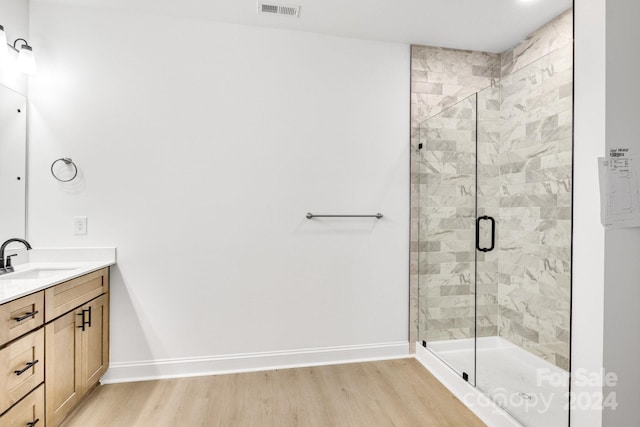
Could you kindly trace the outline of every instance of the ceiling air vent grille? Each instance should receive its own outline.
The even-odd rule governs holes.
[[[282,15],[295,17],[299,17],[300,10],[300,6],[296,7],[292,6],[277,5],[273,4],[260,3],[258,4],[259,8],[258,9],[260,13],[264,13]]]

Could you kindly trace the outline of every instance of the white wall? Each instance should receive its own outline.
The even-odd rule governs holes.
[[[220,356],[343,346],[362,351],[336,353],[336,357],[403,354],[408,351],[409,148],[409,46],[192,20],[33,3],[31,12],[32,39],[39,48],[39,74],[31,80],[29,236],[35,246],[118,246],[118,266],[112,274],[112,362],[124,372],[108,374],[115,380],[136,376],[193,373],[230,366],[216,363],[175,371],[128,366],[128,362]],[[50,162],[64,155],[74,159],[82,173],[74,185],[58,185],[49,174]],[[306,220],[305,213],[384,213],[384,219]],[[88,215],[88,236],[72,236],[72,216]],[[294,355],[284,362],[315,361]],[[260,365],[252,360],[234,367],[249,368]]]
[[[640,417],[639,399],[640,370],[638,363],[640,346],[640,228],[633,229],[611,230],[606,232],[606,245],[605,272],[606,282],[604,300],[605,307],[604,330],[604,366],[607,372],[615,373],[619,379],[616,385],[605,388],[605,394],[616,393],[618,406],[615,410],[605,409],[603,417],[603,426],[629,426],[638,424]],[[640,3],[628,0],[607,0],[606,14],[607,28],[606,41],[607,63],[606,88],[607,93],[606,138],[607,149],[629,147],[632,156],[640,156],[640,143],[637,126],[640,109],[640,83],[637,72],[640,68],[640,59],[637,54],[640,35],[638,20],[640,16]]]
[[[640,229],[609,230],[604,234],[598,220],[596,157],[605,155],[609,148],[630,147],[632,155],[640,156],[640,144],[635,126],[640,108],[640,85],[636,75],[640,65],[640,59],[634,54],[640,33],[636,22],[640,12],[639,3],[625,0],[576,0],[575,176],[574,205],[574,261],[572,366],[576,403],[595,402],[593,392],[603,391],[605,397],[614,393],[618,406],[614,411],[607,407],[602,414],[578,404],[576,410],[572,411],[572,426],[619,426],[636,425],[640,414],[638,386],[640,374],[637,362],[640,344],[637,338],[640,321],[640,295],[639,278]],[[591,373],[597,372],[602,366],[607,373],[616,373],[619,382],[613,387],[575,387],[576,371],[581,368]]]
[[[583,376],[572,375],[572,391],[576,398],[589,399],[595,403],[594,394],[603,391],[600,385],[591,386],[583,381],[586,374],[598,374],[602,368],[603,342],[604,245],[604,232],[600,222],[600,211],[597,168],[597,157],[604,156],[605,117],[605,0],[575,0],[574,12],[575,20],[574,141],[573,260],[572,311],[572,330],[571,367],[573,373],[581,372]],[[602,426],[602,416],[600,410],[588,405],[571,405],[571,425],[581,427]]]
[[[31,42],[29,39],[29,1],[23,0],[2,0],[0,3],[0,25],[3,25],[6,35],[8,43],[12,44],[17,38],[24,38]],[[11,68],[0,67],[0,84],[8,87],[23,94],[27,94],[27,82],[26,78]],[[12,57],[17,58],[17,54],[10,50]]]
[[[605,119],[605,0],[575,0],[574,10],[575,22],[574,36],[575,42],[574,77],[574,177],[573,200],[573,268],[571,342],[571,368],[573,372],[571,390],[575,398],[589,399],[595,405],[577,405],[571,401],[571,425],[581,427],[602,426],[602,416],[594,396],[603,391],[600,385],[590,385],[583,380],[586,375],[598,374],[602,367],[603,334],[604,254],[604,231],[600,222],[600,205],[598,187],[597,158],[604,155]],[[576,376],[576,372],[581,372],[583,376]]]

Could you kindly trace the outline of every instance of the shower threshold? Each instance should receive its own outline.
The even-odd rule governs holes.
[[[506,423],[493,422],[488,425],[521,425],[529,427],[566,427],[568,423],[568,395],[569,373],[549,362],[498,336],[473,339],[446,340],[427,343],[427,350],[420,346],[417,351],[417,358],[464,402],[481,417],[477,410],[482,408],[487,412],[500,412],[495,410],[495,403],[519,422],[514,424],[513,419]],[[481,393],[473,394],[470,389],[454,382],[465,383],[461,373],[467,373],[469,383],[477,385],[474,391]],[[441,369],[446,379],[440,378],[435,369]],[[459,388],[463,394],[456,393],[452,388]],[[425,363],[425,359],[429,360],[432,355],[430,364]],[[477,356],[474,362],[474,349]],[[491,411],[486,411],[492,405]]]

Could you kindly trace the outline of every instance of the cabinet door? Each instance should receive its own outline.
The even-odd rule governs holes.
[[[44,415],[44,385],[41,385],[33,391],[7,412],[0,417],[0,426],[7,427],[44,427],[45,423]]]
[[[93,300],[81,308],[85,311],[85,330],[82,334],[82,370],[83,392],[86,392],[98,382],[100,378],[106,371],[109,365],[109,303],[108,294],[107,294]]]
[[[82,395],[82,381],[80,369],[81,365],[82,333],[81,327],[83,320],[83,313],[81,308],[68,313],[45,327],[45,338],[46,358],[45,373],[47,426],[55,426],[75,407]]]
[[[40,329],[15,341],[0,351],[0,404],[0,414],[17,402],[44,381],[44,329]]]

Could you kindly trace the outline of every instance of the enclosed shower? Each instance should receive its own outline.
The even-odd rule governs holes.
[[[525,426],[555,427],[568,426],[568,406],[570,346],[572,208],[572,44],[567,44],[494,81],[490,86],[452,105],[418,125],[418,142],[413,148],[417,167],[419,208],[413,212],[418,215],[418,342],[466,381],[489,397]]]

